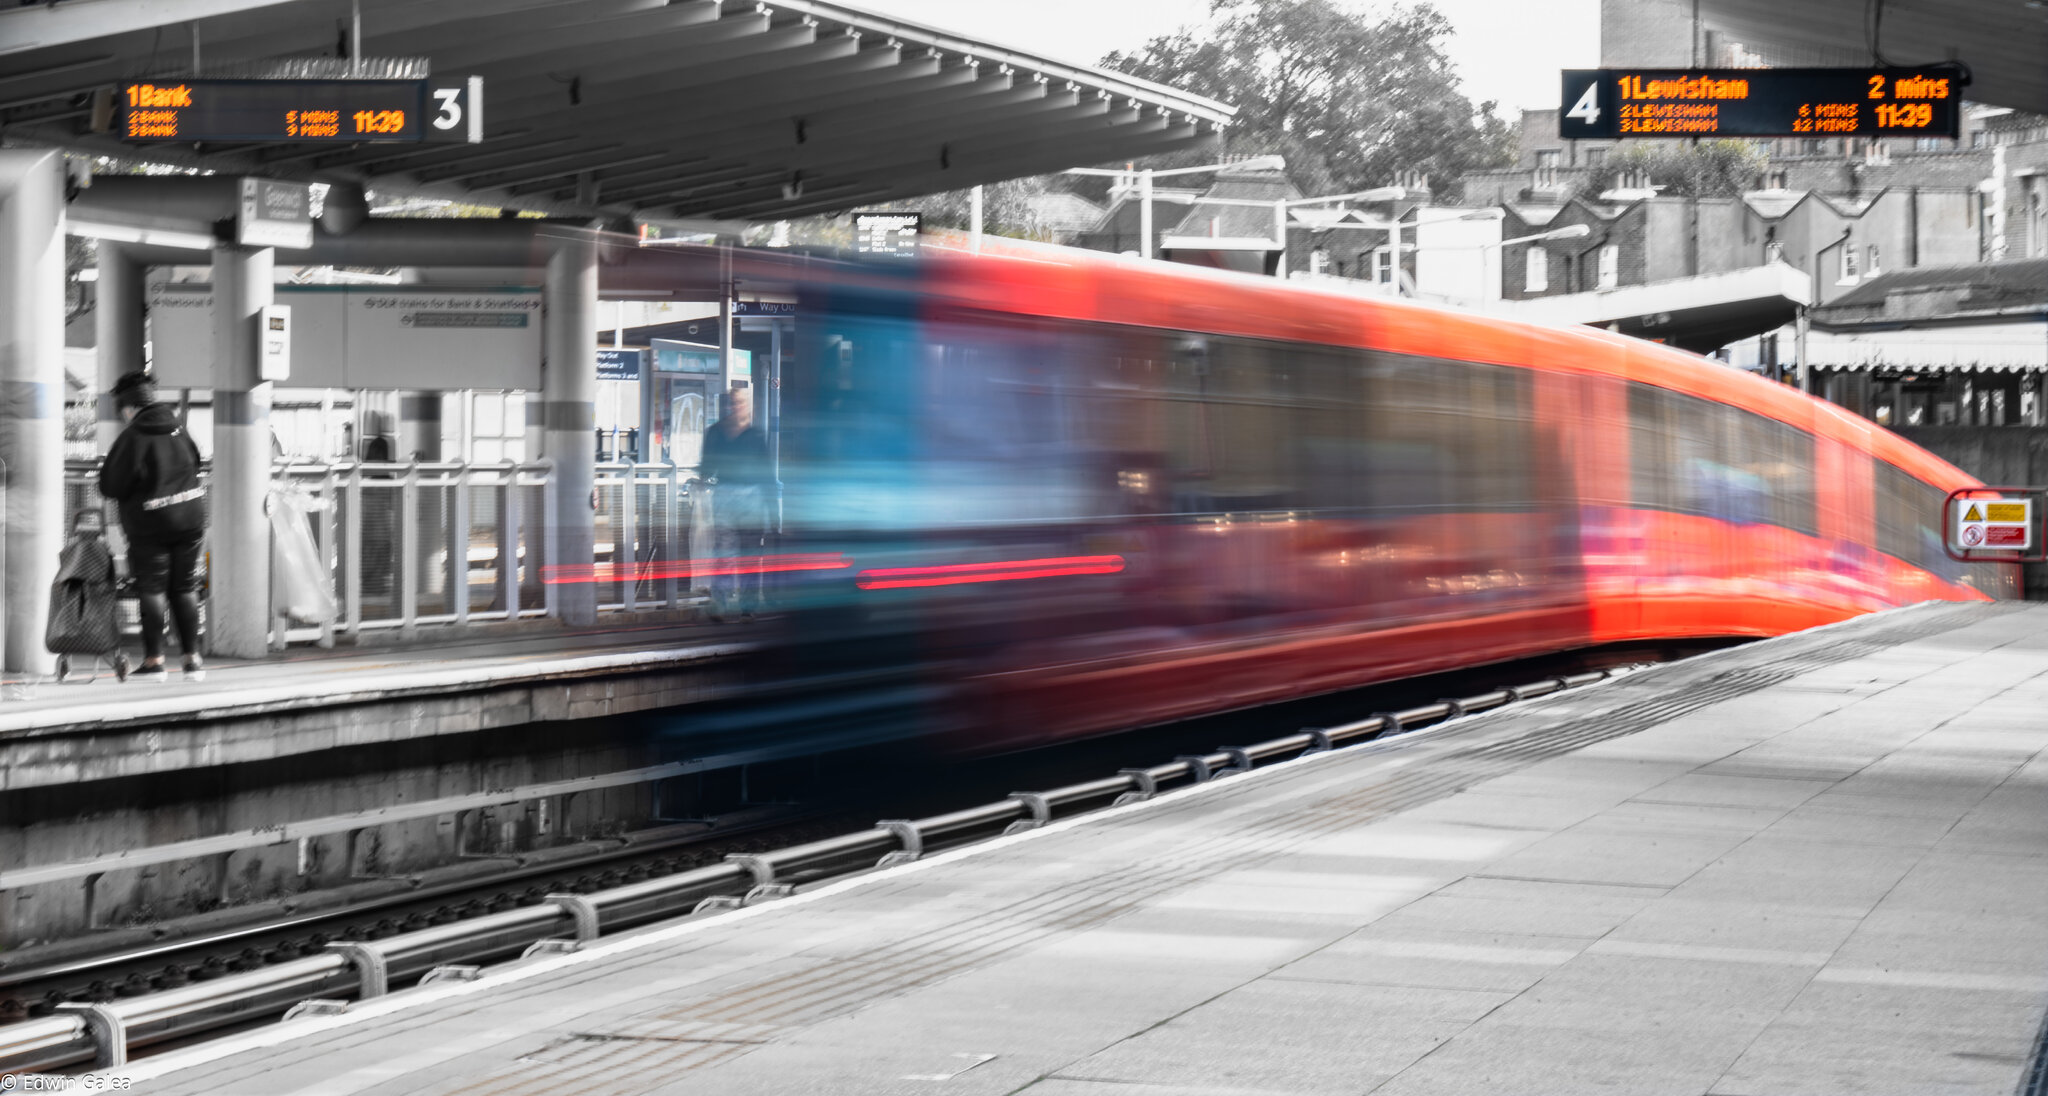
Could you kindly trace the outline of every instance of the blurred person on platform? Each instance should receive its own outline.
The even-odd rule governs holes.
[[[764,550],[768,529],[768,502],[774,488],[774,475],[765,434],[753,421],[751,392],[737,384],[725,393],[725,415],[705,432],[698,470],[700,480],[712,488],[714,521],[713,554],[719,561],[712,577],[711,592],[714,618],[722,621],[734,615],[749,619],[762,603],[762,575],[749,563]]]
[[[176,625],[186,680],[203,680],[204,672],[199,647],[199,592],[207,516],[206,492],[200,478],[201,456],[197,446],[172,407],[158,400],[151,375],[137,370],[119,378],[111,394],[127,425],[107,454],[99,474],[100,494],[116,501],[128,545],[129,570],[140,597],[144,659],[134,676],[142,681],[165,681],[164,636],[167,615]]]

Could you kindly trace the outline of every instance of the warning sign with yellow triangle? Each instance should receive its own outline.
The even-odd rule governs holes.
[[[1973,522],[1983,520],[1979,507],[1973,503],[1969,507],[1962,520]]]

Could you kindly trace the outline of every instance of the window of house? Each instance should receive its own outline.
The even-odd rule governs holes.
[[[1600,249],[1598,257],[1598,287],[1604,289],[1618,286],[1618,262],[1619,250],[1618,245],[1607,245]]]
[[[1560,150],[1554,149],[1544,149],[1536,151],[1536,166],[1539,170],[1554,169],[1558,166],[1560,157]]]
[[[1783,171],[1769,172],[1766,178],[1766,189],[1782,190],[1787,188],[1787,173]]]
[[[1393,282],[1392,251],[1386,247],[1378,247],[1371,254],[1371,281],[1384,284]]]
[[[2038,190],[2028,194],[2028,254],[2033,257],[2048,254],[2048,216],[2044,216],[2042,196]]]
[[[1867,250],[1867,274],[1874,276],[1881,272],[1879,247],[1875,245],[1870,245]]]
[[[1920,151],[1939,151],[1943,149],[1946,139],[1937,137],[1920,137],[1915,139],[1915,150]]]
[[[1534,293],[1547,291],[1548,286],[1547,271],[1547,251],[1541,247],[1531,246],[1527,252],[1525,274],[1525,292]]]
[[[1852,244],[1845,244],[1840,250],[1840,262],[1839,281],[1846,283],[1856,281],[1860,275],[1858,259],[1858,249]]]
[[[1607,156],[1607,148],[1592,148],[1585,150],[1585,163],[1587,167],[1598,168],[1604,166]]]

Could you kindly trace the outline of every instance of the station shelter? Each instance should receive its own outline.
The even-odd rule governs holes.
[[[646,588],[602,571],[643,559],[637,471],[626,477],[607,544],[594,501],[604,496],[598,427],[603,302],[656,299],[730,306],[775,284],[736,243],[751,224],[871,205],[1081,165],[1194,148],[1215,141],[1232,108],[1173,89],[821,0],[699,0],[678,4],[537,0],[516,5],[369,5],[337,35],[325,0],[171,0],[163,4],[19,5],[0,8],[0,50],[9,76],[0,159],[0,445],[7,490],[0,670],[49,673],[41,632],[66,514],[64,334],[67,238],[95,241],[95,391],[149,362],[209,420],[212,574],[206,641],[214,654],[260,656],[281,639],[272,597],[267,495],[277,486],[284,444],[365,453],[371,437],[388,437],[392,462],[435,453],[524,462],[504,482],[436,482],[458,515],[474,496],[500,499],[493,521],[535,533],[466,552],[463,531],[449,531],[438,564],[454,578],[437,612],[424,612],[410,576],[399,576],[396,627],[538,613],[586,627],[608,606],[634,610]],[[436,127],[396,140],[126,135],[118,90],[145,71],[155,80],[307,81],[346,98],[351,80],[409,81],[434,94]],[[648,432],[623,450],[637,458],[673,441],[677,406],[715,422],[717,394],[736,381],[757,382],[764,357],[743,316],[718,345],[721,374],[665,369],[650,339],[644,392],[611,406],[612,428]],[[422,272],[423,286],[349,285],[302,294],[281,268]],[[659,270],[633,242],[644,224],[721,242]],[[392,216],[386,203],[409,196],[452,200],[500,219]],[[377,563],[342,530],[332,548],[345,601]],[[470,603],[458,572],[471,551],[500,562],[493,596]],[[336,490],[396,490],[447,474],[423,468],[373,479],[354,470]],[[530,608],[516,586],[537,560],[569,576]],[[203,267],[203,275],[152,300],[165,269]],[[289,339],[265,338],[276,307],[290,300]],[[420,541],[416,511],[401,506],[395,537]],[[120,431],[114,407],[98,406],[100,445]],[[166,31],[189,41],[174,64],[163,49]]]

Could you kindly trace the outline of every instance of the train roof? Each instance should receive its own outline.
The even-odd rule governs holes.
[[[1408,300],[1355,294],[1302,282],[1006,239],[986,242],[980,256],[942,244],[925,267],[924,291],[955,305],[1019,314],[1341,346],[1543,370],[1621,377],[1742,408],[1862,450],[1932,484],[1954,487],[1976,484],[1976,479],[1889,430],[1806,393],[1668,346],[1580,325],[1545,325]]]

